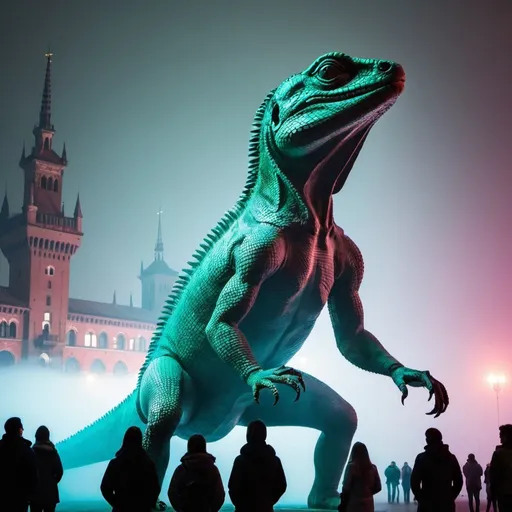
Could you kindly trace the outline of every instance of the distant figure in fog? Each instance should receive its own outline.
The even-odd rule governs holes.
[[[463,467],[463,473],[466,480],[466,488],[468,496],[470,512],[480,511],[480,494],[482,486],[481,482],[481,478],[483,474],[483,470],[479,463],[477,462],[474,454],[469,454],[466,462]]]
[[[418,512],[455,512],[455,501],[463,488],[463,479],[460,466],[455,456],[449,450],[448,445],[444,444],[441,432],[434,428],[428,428],[425,434],[426,440],[425,451],[416,457],[411,477],[411,489],[418,503]]]
[[[491,495],[497,502],[498,508],[500,512],[507,512],[512,511],[512,424],[507,424],[499,427],[499,432],[501,444],[497,446],[493,454],[490,465],[490,473]]]
[[[388,503],[399,502],[399,490],[400,474],[400,470],[397,466],[395,461],[392,461],[390,465],[386,468],[385,473],[387,490],[388,494]]]
[[[347,466],[344,474],[341,497],[341,502],[338,510],[345,512],[374,512],[374,495],[382,490],[381,482],[377,468],[371,461],[369,455],[366,445],[360,442],[356,442],[352,448]]]
[[[137,427],[129,427],[125,434],[122,445],[115,458],[109,462],[101,483],[101,491],[104,498],[113,508],[113,512],[150,512],[156,504],[160,491],[160,486],[155,465],[146,453],[142,445],[142,431]],[[101,438],[96,442],[102,442]]]
[[[178,512],[218,512],[224,503],[225,493],[219,471],[215,464],[215,457],[207,452],[206,439],[201,435],[196,434],[190,437],[187,444],[187,452],[181,459],[181,463],[176,469],[172,477],[168,491],[168,496],[172,507]]]
[[[490,480],[490,463],[488,463],[484,472],[484,481],[486,488],[486,497],[487,501],[486,512],[490,512],[492,506],[493,512],[498,512],[497,505],[495,500],[492,495]]]
[[[405,461],[401,471],[401,477],[403,492],[404,499],[404,503],[409,504],[410,502],[410,496],[411,482],[410,484],[412,469]]]
[[[246,435],[247,443],[241,448],[239,456],[235,459],[228,484],[229,494],[236,512],[272,512],[274,507],[286,490],[287,484],[281,461],[276,455],[274,448],[266,443],[267,431],[265,424],[261,421],[257,420],[248,424]]]
[[[4,426],[5,433],[0,441],[0,510],[7,512],[27,512],[30,497],[33,493],[37,485],[37,471],[35,454],[31,448],[31,442],[23,438],[23,426],[19,417],[12,417],[7,420]]]
[[[45,426],[40,426],[37,430],[35,436],[35,444],[32,446],[36,457],[38,472],[38,484],[30,500],[30,508],[31,512],[54,512],[59,499],[58,484],[62,478],[63,474],[63,467],[58,453],[54,445],[50,440],[50,434],[49,429]]]

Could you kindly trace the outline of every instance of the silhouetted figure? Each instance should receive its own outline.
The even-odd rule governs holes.
[[[4,426],[5,433],[0,441],[0,510],[12,512],[27,512],[30,498],[37,485],[37,471],[35,454],[31,448],[31,442],[23,438],[23,426],[19,417],[12,417],[7,420]]]
[[[218,512],[224,503],[225,493],[219,471],[215,464],[215,457],[207,452],[206,441],[204,436],[195,434],[188,439],[187,452],[181,459],[181,463],[176,469],[172,477],[168,491],[168,496],[171,504],[176,512]]]
[[[341,497],[341,502],[338,510],[342,512],[374,512],[374,495],[381,491],[382,487],[378,471],[375,465],[371,462],[366,445],[360,442],[355,442],[352,448],[344,476]]]
[[[483,474],[483,470],[479,463],[476,460],[474,454],[469,454],[466,462],[463,467],[463,473],[466,480],[466,488],[468,496],[470,512],[480,512],[480,494],[482,486],[481,483],[481,478]]]
[[[143,436],[141,430],[137,427],[129,427],[125,434],[122,445],[115,458],[110,461],[102,480],[100,489],[104,498],[113,508],[113,512],[150,512],[156,504],[160,491],[160,486],[155,465],[143,448],[142,443]],[[96,442],[102,442],[101,438]]]
[[[272,446],[266,444],[267,430],[265,424],[261,421],[257,420],[249,423],[246,434],[247,443],[242,447],[239,455],[235,459],[228,485],[229,493],[232,502],[235,507],[236,512],[272,512],[274,507],[286,490],[287,483],[281,462]]]
[[[401,470],[401,479],[403,491],[404,503],[409,504],[410,502],[410,498],[411,482],[410,484],[412,469],[406,461]]]
[[[497,501],[499,512],[508,512],[512,511],[512,424],[507,424],[499,427],[499,432],[501,444],[497,446],[493,454],[490,465],[490,473],[491,497]]]
[[[31,512],[54,512],[59,499],[58,484],[62,478],[63,474],[63,467],[58,453],[54,445],[50,440],[50,432],[46,426],[40,426],[37,430],[35,436],[35,443],[33,447],[36,458],[38,473],[38,484],[35,491],[30,500],[30,508]]]
[[[416,457],[411,477],[411,489],[418,503],[418,512],[455,512],[455,501],[463,486],[463,479],[460,466],[455,456],[449,450],[449,446],[443,443],[441,431],[430,427],[425,433],[426,441],[425,451]]]
[[[498,512],[496,500],[493,498],[491,489],[490,478],[490,463],[488,463],[484,472],[484,481],[486,488],[486,497],[487,501],[486,512],[490,512],[492,506],[493,512]]]
[[[392,461],[390,465],[386,468],[385,473],[387,490],[388,494],[388,503],[392,503],[399,500],[399,496],[397,496],[400,479],[400,471],[397,466],[395,461]]]

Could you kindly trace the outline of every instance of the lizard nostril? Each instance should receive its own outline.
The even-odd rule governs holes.
[[[378,63],[378,70],[381,72],[385,72],[389,71],[392,67],[392,64],[388,62],[384,61],[382,61]]]

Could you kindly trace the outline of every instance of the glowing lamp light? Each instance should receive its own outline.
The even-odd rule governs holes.
[[[490,384],[494,387],[495,386],[501,386],[506,383],[506,378],[504,375],[498,374],[490,374],[487,379],[489,383]]]
[[[89,384],[93,384],[96,380],[96,376],[93,374],[90,373],[86,375],[86,382]]]

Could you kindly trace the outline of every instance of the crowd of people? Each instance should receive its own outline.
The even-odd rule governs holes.
[[[512,512],[512,423],[499,428],[501,444],[495,450],[491,461],[484,470],[471,453],[462,469],[457,459],[444,442],[440,431],[432,427],[425,432],[426,444],[424,451],[418,455],[412,468],[405,462],[401,470],[394,461],[384,470],[389,503],[398,503],[400,499],[399,488],[401,482],[404,502],[409,504],[411,493],[418,506],[418,512],[454,512],[456,500],[462,490],[465,476],[470,512],[480,512],[480,496],[483,476],[487,494],[487,512]],[[54,512],[59,501],[58,485],[63,475],[62,463],[46,426],[37,428],[34,445],[23,437],[24,429],[20,418],[14,416],[5,422],[5,433],[0,441],[0,510],[15,512],[46,512]],[[286,491],[287,481],[281,462],[273,447],[266,443],[267,429],[263,422],[256,420],[248,425],[245,444],[234,462],[227,486],[229,496],[237,512],[271,512]],[[143,448],[143,432],[137,427],[130,427],[125,433],[122,445],[108,465],[101,482],[100,491],[114,512],[148,512],[166,506],[158,500],[161,488],[155,465]],[[176,512],[218,512],[225,502],[226,492],[213,455],[208,452],[205,438],[197,433],[188,440],[186,452],[172,476],[167,494],[172,507]],[[365,444],[357,441],[352,448],[343,478],[338,511],[343,512],[374,512],[374,496],[382,490],[378,469],[372,462]]]

